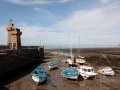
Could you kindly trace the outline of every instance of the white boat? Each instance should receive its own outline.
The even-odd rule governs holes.
[[[72,58],[68,57],[68,59],[66,61],[67,63],[72,65],[73,63],[73,62]]]
[[[66,68],[62,70],[61,75],[66,78],[69,79],[67,78],[72,79],[76,79],[77,80],[79,76],[78,70],[74,67],[69,67],[71,68]]]
[[[97,75],[98,74],[94,72],[94,68],[89,66],[80,66],[80,69],[78,69],[79,74],[85,79],[91,78],[95,78]]]
[[[39,73],[37,74],[39,75],[33,74],[32,77],[33,81],[34,81],[38,84],[45,81],[46,79],[45,73],[44,75]]]
[[[50,69],[58,68],[59,66],[59,62],[57,61],[54,61],[46,63],[47,67]]]
[[[75,56],[75,62],[81,64],[85,64],[86,62],[85,58],[81,56],[80,55],[80,34],[79,36],[79,45],[78,50]]]
[[[113,68],[107,67],[103,68],[99,68],[98,70],[98,74],[99,73],[106,75],[114,75],[114,71],[111,69]]]
[[[36,82],[38,84],[39,84],[44,81],[47,80],[47,76],[45,72],[44,68],[42,68],[38,66],[31,74],[32,76],[32,80]]]
[[[76,59],[76,63],[83,64],[87,63],[86,62],[85,58],[79,55],[78,56]]]

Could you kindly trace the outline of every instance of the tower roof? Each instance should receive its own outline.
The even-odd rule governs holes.
[[[21,35],[23,33],[19,31],[21,30],[17,28],[13,25],[15,24],[12,24],[12,18],[9,23],[8,21],[8,26],[6,28],[7,31],[11,31],[11,34],[14,35]]]

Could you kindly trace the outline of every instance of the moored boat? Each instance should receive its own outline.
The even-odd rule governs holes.
[[[38,66],[37,67],[35,70],[33,70],[32,74],[31,72],[32,78],[32,80],[36,82],[38,84],[39,84],[44,81],[47,80],[47,76],[45,72],[44,68],[42,68]]]
[[[71,68],[66,68],[62,70],[61,75],[66,78],[72,79],[76,79],[77,80],[79,76],[78,70],[74,67],[69,67]]]
[[[85,79],[91,78],[95,78],[97,75],[98,74],[94,72],[94,68],[90,66],[80,66],[80,69],[78,69],[79,74]]]
[[[87,63],[86,62],[85,58],[79,55],[78,56],[76,59],[76,63],[83,64]]]
[[[50,62],[46,63],[46,64],[50,70],[51,69],[58,68],[59,66],[59,62],[57,61],[54,61]]]
[[[75,55],[75,62],[81,64],[85,64],[86,62],[85,58],[82,56],[81,57],[80,48],[80,34],[79,37],[79,45],[77,53]]]
[[[98,73],[100,73],[106,75],[114,75],[114,72],[111,67],[106,67],[104,68],[100,68],[98,69]]]

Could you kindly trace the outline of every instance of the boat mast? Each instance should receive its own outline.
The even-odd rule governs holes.
[[[71,60],[72,58],[72,52],[71,41],[70,34],[69,32],[69,36],[70,48]]]
[[[79,36],[78,47],[78,54],[80,54],[80,34]]]

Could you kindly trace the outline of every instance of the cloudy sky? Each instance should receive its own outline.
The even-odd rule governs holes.
[[[71,44],[74,45],[78,46],[79,38],[79,34],[80,36],[80,45],[116,45],[120,44],[120,0],[0,0],[0,44],[4,44],[4,46],[7,42],[7,32],[6,27],[10,19],[12,19],[12,23],[18,28],[22,31],[21,40],[22,45],[40,45],[40,44],[45,46],[50,45],[57,45],[62,47],[63,46],[69,45],[69,34],[70,32]]]

